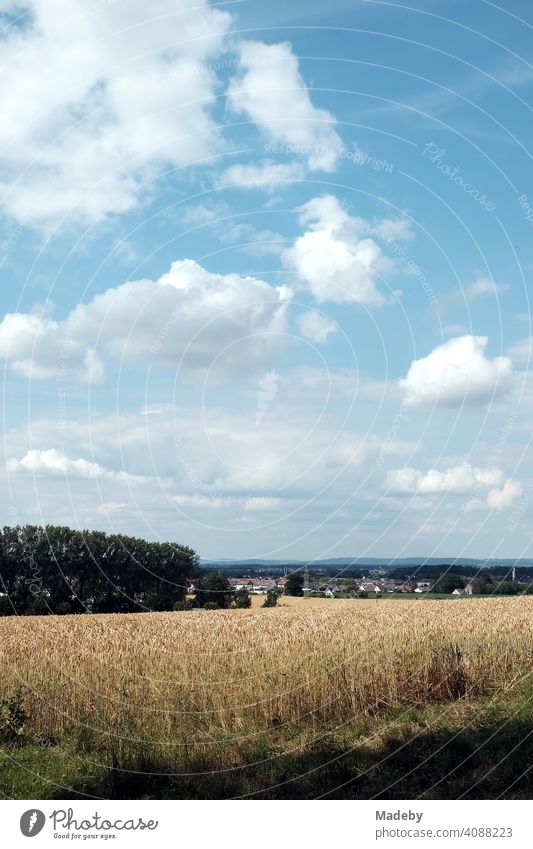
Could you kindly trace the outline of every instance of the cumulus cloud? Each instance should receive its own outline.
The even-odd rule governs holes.
[[[192,368],[207,368],[217,359],[219,374],[248,371],[271,362],[272,357],[280,348],[286,328],[286,311],[290,292],[250,276],[212,274],[192,260],[185,259],[172,263],[170,270],[158,279],[128,282],[99,294],[87,304],[79,304],[63,322],[29,314],[10,314],[0,325],[0,353],[16,372],[38,378],[49,378],[66,372],[84,382],[102,382],[104,367],[93,349],[97,341],[100,348],[119,358],[137,359],[176,366],[181,362]],[[243,339],[244,348],[237,345]]]
[[[510,480],[506,480],[501,488],[496,487],[489,490],[485,499],[475,498],[469,500],[464,506],[465,511],[468,512],[490,508],[497,511],[509,509],[517,498],[522,494],[523,488],[520,483]]]
[[[491,468],[473,467],[469,462],[465,462],[460,465],[441,471],[434,469],[424,472],[408,467],[389,471],[386,479],[387,488],[392,492],[407,494],[421,494],[426,495],[442,493],[468,493],[478,489],[484,490],[501,485],[504,481],[504,475],[501,469]]]
[[[315,343],[320,344],[326,342],[329,336],[337,331],[337,326],[335,322],[326,316],[313,311],[308,311],[299,317],[298,322],[298,326],[301,333],[305,338]]]
[[[21,459],[11,458],[7,460],[7,469],[9,473],[17,475],[22,474],[37,477],[66,477],[70,479],[89,479],[104,478],[127,482],[132,482],[136,480],[143,480],[124,472],[115,472],[107,470],[99,464],[80,458],[72,459],[56,449],[41,450],[31,449]]]
[[[301,164],[297,162],[283,163],[275,163],[270,160],[266,160],[258,164],[236,164],[229,167],[216,177],[216,186],[233,186],[244,189],[261,188],[268,192],[274,192],[280,189],[280,183],[285,184],[296,182],[302,179],[305,173]]]
[[[59,376],[70,377],[84,384],[93,385],[101,384],[104,379],[104,365],[93,348],[85,344],[71,332],[67,323],[59,323],[41,314],[27,314],[14,313],[5,315],[0,325],[0,357],[8,362],[13,372],[19,375],[33,379],[46,379]]]
[[[0,178],[4,210],[26,225],[49,229],[65,218],[89,224],[110,213],[125,213],[135,208],[147,193],[145,187],[166,168],[205,162],[228,147],[213,112],[221,85],[214,59],[233,47],[228,38],[232,15],[202,0],[192,7],[183,0],[154,0],[149,8],[139,0],[129,0],[126,27],[122,5],[110,2],[95,5],[81,0],[24,0],[2,3],[2,11],[18,15],[18,21],[5,28],[0,44],[3,83],[0,93],[2,160]],[[247,115],[268,140],[299,148],[293,162],[268,162],[229,169],[224,179],[243,186],[270,188],[273,182],[300,180],[305,162],[309,168],[330,171],[335,167],[341,142],[334,128],[335,119],[328,111],[314,107],[290,45],[243,41],[237,46],[238,57],[228,63],[239,72],[228,88],[228,105],[235,113]]]
[[[224,275],[209,272],[193,260],[185,259],[172,263],[170,270],[156,281],[144,280],[124,284],[95,297],[89,304],[78,306],[72,316],[82,336],[89,338],[98,335],[105,347],[117,356],[136,358],[158,358],[167,364],[176,365],[183,359],[190,367],[207,367],[223,351],[220,367],[240,371],[252,369],[269,360],[280,345],[280,335],[285,331],[287,301],[279,290],[259,279],[232,273]],[[236,342],[253,337],[246,345],[246,358]]]
[[[426,496],[441,494],[468,494],[473,496],[461,507],[466,513],[489,508],[500,511],[510,508],[515,500],[523,491],[522,485],[518,482],[506,479],[502,470],[494,467],[474,467],[467,461],[460,465],[441,471],[434,469],[424,472],[408,467],[389,471],[386,480],[388,491],[399,495]]]
[[[487,497],[487,503],[490,508],[498,510],[502,510],[507,509],[512,506],[516,498],[520,496],[523,490],[522,485],[518,482],[507,480],[501,490],[495,489],[490,490]]]
[[[0,178],[5,210],[24,223],[38,226],[56,222],[67,213],[90,223],[109,211],[125,212],[136,206],[142,183],[165,165],[178,166],[204,158],[219,148],[218,130],[209,113],[219,85],[207,59],[221,51],[232,17],[202,0],[193,7],[184,0],[157,0],[148,7],[140,0],[130,0],[127,6],[127,27],[124,23],[124,10],[119,3],[92,4],[81,0],[22,0],[2,5],[3,11],[27,14],[6,30],[0,43],[3,83],[0,93],[2,164]]]
[[[393,263],[383,255],[380,247],[374,239],[362,237],[366,222],[349,216],[336,197],[325,195],[312,199],[300,208],[300,224],[309,229],[282,253],[283,262],[297,277],[301,284],[309,288],[317,301],[354,302],[377,307],[385,302],[376,285],[379,274],[392,270]]]
[[[405,400],[408,405],[413,406],[440,404],[452,406],[467,403],[483,403],[510,390],[512,382],[512,361],[507,357],[496,357],[490,360],[485,354],[488,338],[484,337],[467,335],[453,338],[438,346],[427,356],[412,362],[405,378],[400,380],[400,384],[405,394]]]
[[[336,122],[331,113],[312,104],[309,93],[300,73],[298,61],[289,43],[271,44],[250,41],[240,44],[239,56],[242,73],[232,81],[228,89],[228,106],[235,114],[244,115],[261,129],[266,139],[276,145],[285,145],[283,152],[303,155],[310,170],[331,171],[335,168],[342,144],[334,127]]]

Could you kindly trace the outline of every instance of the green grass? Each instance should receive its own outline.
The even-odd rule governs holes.
[[[210,773],[208,761],[189,760],[187,765],[174,764],[175,773],[201,771],[204,775],[158,775],[158,764],[145,762],[141,751],[135,763],[124,762],[117,768],[117,755],[87,750],[83,742],[72,737],[46,747],[26,743],[17,747],[5,746],[0,750],[0,787],[3,798],[18,799],[101,797],[106,798],[231,798],[243,796],[264,799],[306,799],[319,797],[359,799],[370,798],[531,798],[533,753],[533,688],[522,684],[504,694],[477,701],[427,705],[366,717],[355,725],[339,729],[299,729],[297,736],[286,740],[274,728],[270,737],[261,737],[248,747],[245,758],[223,773]]]

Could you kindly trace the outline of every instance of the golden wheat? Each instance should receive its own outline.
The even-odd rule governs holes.
[[[28,718],[27,731],[38,738],[76,732],[104,745],[139,746],[151,752],[165,748],[225,752],[230,761],[240,744],[272,729],[291,731],[341,725],[362,714],[432,701],[466,699],[505,687],[532,670],[533,597],[439,601],[339,601],[323,605],[228,611],[49,617],[7,617],[0,620],[0,696],[5,699],[21,689]]]

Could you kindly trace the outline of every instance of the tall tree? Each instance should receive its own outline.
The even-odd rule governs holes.
[[[215,604],[218,608],[228,608],[232,595],[232,589],[228,579],[222,572],[212,572],[199,579],[196,584],[195,597],[195,606],[199,607],[203,607],[208,603],[210,607]]]
[[[284,594],[290,596],[303,596],[304,578],[302,573],[297,572],[289,575],[286,580]]]
[[[53,526],[40,527],[28,525],[23,527],[4,527],[0,535],[0,591],[6,594],[0,608],[0,613],[31,613],[120,612],[150,609],[172,610],[175,604],[185,599],[188,584],[198,573],[198,557],[191,548],[170,543],[150,543],[144,540],[120,535],[108,535],[99,531],[81,531]]]

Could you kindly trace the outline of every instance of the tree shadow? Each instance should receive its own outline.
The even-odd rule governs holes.
[[[101,778],[88,783],[86,777],[66,795],[64,789],[61,798],[77,798],[88,792],[101,798],[222,799],[241,797],[261,799],[440,799],[459,799],[532,798],[533,730],[531,722],[521,718],[501,721],[474,728],[432,730],[420,727],[407,733],[406,729],[390,734],[379,747],[359,745],[353,750],[331,745],[316,746],[302,753],[266,758],[263,750],[263,763],[222,772],[187,776],[160,776],[156,765],[137,761],[133,771],[114,768],[103,770]]]

